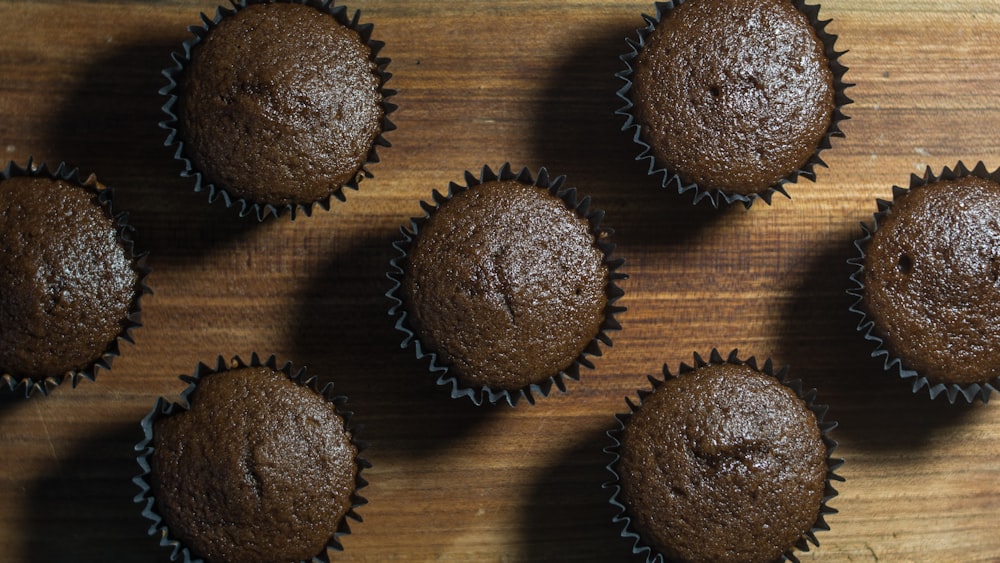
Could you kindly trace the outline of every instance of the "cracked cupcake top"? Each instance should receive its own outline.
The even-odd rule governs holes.
[[[879,216],[877,227],[865,249],[862,306],[874,323],[873,333],[882,339],[891,354],[900,358],[905,368],[914,370],[935,383],[971,384],[986,382],[1000,375],[1000,269],[1000,183],[972,175],[952,180],[941,180],[911,189],[897,196],[885,213]]]
[[[615,468],[621,485],[621,500],[639,536],[669,560],[690,561],[773,561],[790,551],[820,518],[827,480],[827,450],[816,416],[795,392],[775,378],[744,364],[711,363],[669,379],[644,399],[626,423],[621,436],[620,458]]]
[[[595,338],[604,319],[609,271],[588,222],[547,189],[514,180],[500,180],[483,183],[454,195],[433,212],[416,237],[405,263],[401,294],[419,339],[466,383],[513,390],[551,377],[570,366]]]
[[[788,0],[688,0],[665,12],[635,60],[632,95],[635,115],[642,128],[642,138],[651,148],[658,162],[687,184],[699,184],[702,189],[747,195],[763,192],[799,170],[810,159],[829,130],[835,107],[834,77],[822,43],[808,17]]]
[[[355,31],[340,24],[332,15],[300,3],[253,4],[223,19],[192,50],[190,64],[179,81],[178,102],[179,132],[191,161],[207,180],[237,197],[265,204],[306,204],[328,198],[348,183],[357,180],[382,127],[383,109],[379,75],[370,49]]]
[[[53,377],[84,368],[96,362],[123,331],[136,293],[138,276],[131,256],[119,239],[117,226],[106,207],[99,202],[96,191],[61,180],[42,177],[18,176],[0,180],[0,294],[0,369],[16,377]]]
[[[294,383],[286,374],[261,365],[218,372],[201,378],[189,397],[190,409],[156,420],[153,430],[150,480],[156,504],[171,534],[197,555],[211,562],[283,561],[309,560],[323,552],[351,507],[358,472],[357,449],[333,403],[308,387]]]

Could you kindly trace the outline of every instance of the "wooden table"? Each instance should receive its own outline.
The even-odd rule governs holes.
[[[983,159],[991,169],[1000,166],[1000,7],[996,0],[830,0],[821,12],[839,38],[855,102],[816,182],[792,185],[790,199],[714,212],[668,192],[647,177],[615,111],[619,56],[653,2],[476,0],[435,2],[364,0],[353,2],[386,45],[399,110],[373,179],[329,211],[307,218],[256,223],[195,193],[162,143],[160,73],[212,0],[4,1],[0,5],[0,154],[4,160],[68,161],[116,188],[118,210],[128,210],[154,271],[136,340],[96,382],[59,388],[49,396],[0,398],[0,560],[30,562],[167,560],[133,502],[139,422],[160,395],[174,399],[185,386],[176,378],[218,355],[276,354],[334,382],[351,402],[369,445],[368,501],[337,560],[630,561],[630,547],[610,522],[604,434],[646,377],[717,348],[786,364],[830,405],[845,478],[819,547],[801,556],[806,561],[919,561],[1000,560],[1000,411],[996,405],[955,406],[910,393],[907,385],[883,373],[856,332],[847,294],[851,242],[894,184],[906,185],[910,174]],[[385,273],[400,226],[421,211],[418,202],[469,171],[510,161],[516,167],[549,167],[605,209],[625,264],[623,331],[613,333],[614,345],[566,392],[529,405],[476,408],[436,387],[391,324]]]

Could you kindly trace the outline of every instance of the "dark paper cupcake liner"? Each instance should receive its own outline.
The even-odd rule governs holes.
[[[113,189],[100,183],[94,174],[83,178],[78,170],[61,161],[53,170],[45,163],[36,166],[30,158],[24,167],[20,166],[12,161],[0,172],[0,180],[16,177],[39,177],[65,181],[70,184],[80,186],[94,193],[98,202],[105,210],[114,223],[118,240],[132,264],[137,278],[132,302],[127,315],[121,322],[121,331],[94,362],[82,369],[68,371],[63,374],[40,378],[0,372],[0,392],[23,393],[26,398],[37,392],[46,395],[53,389],[65,382],[69,381],[74,389],[81,380],[94,381],[100,369],[110,371],[113,360],[121,354],[120,341],[135,344],[131,332],[141,326],[141,298],[153,292],[146,284],[146,278],[152,270],[146,265],[147,253],[137,253],[133,237],[135,229],[129,224],[127,212],[115,213],[112,206]]]
[[[349,519],[362,522],[362,517],[355,511],[368,501],[357,492],[369,484],[362,476],[362,471],[372,465],[361,455],[368,445],[355,437],[359,429],[352,422],[353,412],[346,410],[347,397],[335,394],[332,381],[319,388],[317,376],[306,376],[306,368],[294,368],[290,362],[279,365],[274,354],[263,360],[254,352],[247,363],[238,356],[227,362],[220,354],[213,367],[199,362],[191,376],[183,375],[179,378],[190,385],[181,393],[181,402],[171,403],[162,397],[158,398],[152,411],[145,416],[141,423],[145,438],[135,446],[141,473],[133,478],[133,482],[141,491],[133,498],[134,502],[143,506],[142,515],[153,523],[147,531],[150,536],[160,536],[160,546],[171,548],[170,561],[180,560],[186,563],[199,563],[203,561],[179,540],[171,536],[169,526],[160,515],[150,482],[151,468],[149,457],[155,452],[152,445],[154,424],[160,419],[190,408],[189,398],[202,378],[215,373],[248,367],[267,367],[285,374],[295,383],[313,390],[330,402],[341,417],[350,435],[351,442],[357,449],[358,455],[356,459],[358,470],[354,490],[351,496],[351,506],[323,551],[312,558],[313,562],[330,563],[329,551],[344,551],[338,538],[351,533]]]
[[[960,384],[934,382],[906,366],[903,359],[892,354],[881,337],[877,335],[873,321],[863,307],[864,284],[862,280],[867,246],[882,219],[890,212],[896,199],[912,190],[940,181],[949,181],[969,176],[973,176],[1000,183],[1000,169],[989,172],[982,161],[970,170],[960,160],[954,170],[944,167],[940,175],[935,175],[929,166],[922,177],[911,173],[909,188],[892,187],[893,201],[877,200],[877,211],[873,216],[873,226],[862,223],[863,236],[853,242],[858,255],[848,260],[849,264],[857,269],[849,276],[853,286],[846,292],[857,300],[848,309],[861,317],[856,328],[864,338],[874,344],[875,348],[871,353],[872,358],[882,358],[883,371],[896,373],[901,380],[910,380],[914,394],[925,388],[932,400],[944,395],[953,405],[960,396],[970,404],[978,399],[984,403],[988,401],[991,392],[1000,389],[1000,377],[984,383]]]
[[[799,176],[816,181],[815,167],[819,166],[828,167],[819,155],[823,150],[832,148],[831,137],[845,137],[839,123],[850,118],[841,111],[843,107],[854,102],[845,93],[846,89],[855,85],[844,82],[843,78],[848,69],[840,61],[840,57],[847,52],[834,49],[837,36],[826,32],[826,26],[833,20],[818,20],[820,5],[808,5],[802,0],[792,0],[793,5],[807,15],[823,45],[833,75],[834,97],[835,107],[828,130],[813,154],[803,166],[763,192],[746,195],[726,192],[720,189],[706,189],[695,183],[685,183],[676,172],[667,169],[658,163],[651,146],[643,140],[643,131],[634,114],[634,105],[631,97],[634,62],[656,26],[671,9],[682,4],[686,0],[670,0],[666,2],[655,2],[656,16],[642,15],[648,25],[637,30],[637,39],[625,38],[630,50],[619,57],[627,68],[614,75],[625,83],[616,93],[623,105],[614,113],[626,119],[621,131],[631,132],[633,142],[641,149],[635,160],[646,161],[648,176],[661,176],[662,188],[674,188],[679,195],[693,193],[693,205],[706,201],[716,208],[739,202],[749,209],[757,198],[770,205],[774,194],[779,193],[790,199],[785,189],[785,184],[797,182]]]
[[[590,209],[590,196],[579,199],[575,188],[564,188],[565,176],[550,178],[547,168],[541,167],[535,179],[527,168],[514,172],[509,163],[504,163],[495,174],[487,165],[483,167],[478,178],[466,171],[464,185],[450,183],[448,195],[443,195],[434,189],[432,203],[420,202],[425,212],[424,216],[410,219],[409,227],[400,228],[403,238],[393,243],[398,255],[391,260],[387,276],[392,282],[392,287],[385,295],[394,303],[388,313],[396,318],[395,327],[405,335],[400,347],[406,349],[412,342],[417,360],[427,358],[430,372],[437,375],[437,384],[451,388],[451,398],[468,397],[477,407],[486,402],[493,404],[501,402],[514,406],[522,399],[533,405],[536,397],[547,397],[553,388],[566,393],[566,379],[578,381],[580,365],[592,369],[593,365],[586,356],[601,356],[600,343],[611,347],[612,341],[607,332],[621,328],[614,316],[627,310],[615,304],[624,294],[615,282],[628,278],[618,269],[625,263],[623,258],[610,258],[616,246],[608,240],[613,230],[601,227],[605,212]],[[602,251],[609,274],[605,292],[607,299],[603,321],[597,335],[571,365],[545,381],[514,390],[496,389],[487,385],[471,386],[460,380],[447,366],[440,362],[436,353],[425,346],[411,323],[400,291],[409,251],[421,228],[440,206],[455,195],[481,184],[499,180],[513,180],[544,188],[565,202],[567,207],[588,220],[598,248]]]
[[[631,398],[625,398],[630,412],[615,415],[617,427],[606,432],[612,444],[602,450],[612,458],[606,468],[613,478],[602,486],[613,491],[609,502],[618,512],[612,519],[612,523],[621,527],[621,536],[632,542],[632,554],[645,556],[647,563],[668,561],[656,548],[646,542],[634,528],[627,508],[620,496],[622,491],[617,466],[620,459],[621,436],[630,418],[642,405],[645,399],[666,381],[710,364],[728,363],[748,366],[754,370],[775,378],[781,383],[793,390],[815,416],[826,448],[826,462],[827,470],[825,490],[817,519],[811,528],[783,555],[783,559],[797,563],[799,560],[792,551],[809,552],[810,545],[819,546],[816,532],[829,530],[825,516],[839,512],[827,503],[839,494],[831,482],[845,480],[835,471],[844,464],[843,460],[831,457],[839,444],[829,436],[830,432],[837,427],[837,423],[823,421],[830,407],[815,403],[817,389],[805,390],[801,380],[788,380],[788,366],[776,370],[770,358],[759,366],[754,356],[744,360],[739,359],[738,351],[734,349],[725,358],[714,348],[706,362],[698,353],[693,354],[694,366],[681,364],[677,375],[672,374],[667,366],[663,365],[663,380],[648,375],[651,389],[638,391],[638,402],[633,402]]]
[[[345,6],[334,6],[332,0],[231,0],[233,8],[217,7],[214,18],[201,14],[202,25],[187,28],[195,36],[182,43],[183,52],[171,54],[174,66],[161,71],[168,82],[158,93],[168,98],[161,109],[168,117],[158,125],[169,132],[163,146],[174,148],[174,158],[184,164],[181,177],[194,179],[194,192],[207,191],[209,204],[221,199],[226,208],[238,206],[241,218],[252,214],[261,222],[269,216],[278,217],[287,212],[292,221],[300,211],[308,218],[316,205],[328,212],[333,199],[346,202],[345,189],[358,190],[361,179],[375,177],[367,167],[380,161],[377,151],[378,147],[390,147],[391,143],[385,139],[384,134],[397,128],[388,116],[398,108],[395,104],[388,102],[388,98],[395,95],[397,91],[384,87],[393,74],[386,71],[391,59],[377,56],[384,46],[384,42],[372,39],[373,23],[360,23],[360,10],[349,15]],[[379,90],[382,95],[383,116],[380,130],[363,164],[354,178],[337,189],[330,195],[315,202],[278,205],[262,202],[256,202],[232,194],[208,180],[189,157],[179,132],[179,118],[175,108],[179,97],[175,92],[179,86],[179,79],[191,62],[193,49],[224,19],[251,5],[266,3],[297,3],[315,8],[331,15],[342,25],[357,32],[371,51],[371,59],[375,64],[380,79]]]

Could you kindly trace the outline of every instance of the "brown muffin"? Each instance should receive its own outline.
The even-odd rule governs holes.
[[[333,402],[275,366],[273,359],[267,364],[239,365],[198,378],[186,397],[190,407],[158,416],[155,410],[145,423],[148,441],[149,491],[156,504],[151,504],[167,532],[194,555],[210,562],[302,561],[326,556],[326,549],[344,524],[344,520],[357,499],[354,495],[359,479],[358,447],[352,442],[352,434]]]
[[[617,500],[631,529],[651,552],[671,561],[774,561],[797,547],[808,549],[805,539],[815,540],[811,530],[826,527],[821,515],[831,510],[823,505],[830,491],[828,457],[832,446],[811,406],[773,375],[757,369],[756,364],[738,362],[734,352],[726,362],[714,351],[712,363],[699,360],[697,368],[682,368],[682,373],[659,384],[651,394],[641,395],[642,403],[622,419],[617,461],[610,468],[615,472],[620,490]]]
[[[269,207],[276,214],[280,209],[310,208],[314,202],[328,203],[332,195],[342,199],[342,187],[354,187],[366,175],[365,164],[373,160],[375,143],[386,144],[381,138],[385,114],[380,67],[385,63],[376,59],[372,44],[348,23],[341,7],[331,12],[321,6],[279,2],[248,5],[222,15],[190,49],[190,60],[179,74],[176,91],[177,133],[194,172],[231,198]]]
[[[454,185],[451,193],[416,229],[402,267],[399,297],[407,314],[406,318],[423,347],[464,386],[509,393],[544,384],[563,373],[575,369],[583,354],[596,351],[596,340],[615,309],[608,306],[620,294],[612,285],[614,265],[607,258],[610,248],[600,240],[608,234],[599,230],[575,202],[575,193],[560,193],[562,178],[548,186],[547,172],[540,175],[541,182],[534,182],[525,170],[517,177],[505,166],[498,177],[484,171],[484,179],[464,189]]]
[[[118,353],[118,337],[128,338],[127,331],[138,325],[133,315],[140,295],[140,267],[132,252],[131,241],[123,238],[124,219],[113,217],[110,207],[111,192],[91,178],[87,183],[81,182],[75,171],[66,174],[63,166],[50,175],[45,168],[33,171],[29,168],[0,176],[0,263],[0,369],[11,386],[24,385],[28,394],[35,388],[46,391],[45,380],[57,385],[64,377],[93,379],[96,366],[110,368],[110,358]]]
[[[857,309],[871,324],[870,333],[887,352],[887,364],[898,358],[901,369],[915,376],[917,388],[926,382],[934,395],[944,390],[936,385],[951,386],[952,399],[959,388],[975,394],[982,392],[984,397],[1000,378],[1000,190],[1000,176],[987,174],[982,164],[974,174],[960,166],[957,173],[947,171],[946,178],[916,178],[910,190],[896,189],[892,202],[882,202],[874,230],[858,244],[863,253],[855,279],[859,284]]]
[[[679,186],[693,186],[716,201],[723,193],[726,201],[739,200],[749,204],[756,197],[766,197],[808,169],[811,176],[811,162],[833,131],[838,102],[836,73],[827,55],[827,47],[809,15],[789,0],[691,0],[657,5],[663,10],[660,19],[652,25],[632,60],[631,82],[626,91],[638,129],[636,139],[648,149],[652,167],[661,167],[676,177]]]

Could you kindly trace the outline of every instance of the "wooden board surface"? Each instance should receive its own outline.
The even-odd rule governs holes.
[[[712,212],[659,188],[633,159],[635,149],[616,117],[619,57],[653,2],[577,0],[355,1],[392,63],[396,129],[372,179],[326,214],[256,224],[194,192],[162,140],[160,72],[203,12],[214,12],[212,1],[6,1],[0,2],[0,156],[5,160],[68,161],[115,187],[118,209],[128,210],[153,271],[136,342],[96,382],[59,388],[48,397],[0,397],[0,561],[166,561],[133,502],[139,422],[160,395],[174,399],[184,386],[176,377],[220,355],[276,354],[324,377],[349,396],[369,446],[368,499],[338,561],[631,561],[629,545],[610,522],[604,433],[650,375],[717,347],[786,364],[829,404],[845,478],[820,546],[801,557],[807,561],[915,561],[1000,560],[1000,411],[997,405],[953,406],[910,393],[906,385],[883,374],[855,330],[847,294],[851,242],[894,184],[907,184],[910,173],[980,161],[1000,168],[1000,5],[994,0],[830,0],[821,10],[843,50],[854,103],[816,181],[792,185],[790,199]],[[436,388],[391,325],[385,274],[399,227],[421,211],[418,202],[470,170],[507,163],[561,174],[605,211],[629,276],[615,344],[568,391],[531,405],[476,408]]]

